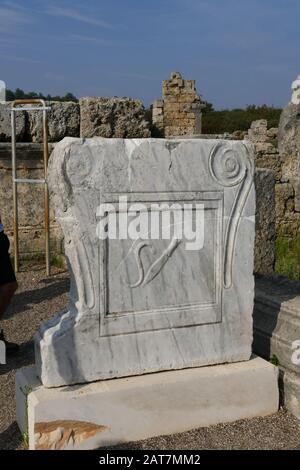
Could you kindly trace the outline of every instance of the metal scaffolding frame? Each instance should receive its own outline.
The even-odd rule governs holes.
[[[47,111],[51,108],[46,106],[45,101],[41,99],[26,99],[24,100],[16,100],[12,103],[11,110],[11,124],[12,130],[11,139],[12,161],[13,202],[13,211],[14,219],[13,223],[14,235],[14,261],[15,271],[19,272],[19,235],[18,212],[18,192],[17,188],[18,184],[44,184],[44,217],[45,239],[46,276],[50,276],[50,233],[49,210],[49,195],[48,186],[46,178],[47,172],[49,154],[48,143],[48,128]],[[44,172],[44,179],[23,179],[17,178],[16,137],[16,124],[15,113],[19,111],[43,111],[43,150]],[[38,106],[23,106],[26,105],[34,105],[40,105]]]

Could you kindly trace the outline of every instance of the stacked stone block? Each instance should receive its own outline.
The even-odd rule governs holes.
[[[274,128],[268,129],[267,120],[259,120],[253,122],[246,138],[253,142],[255,146],[255,161],[256,167],[273,170],[275,181],[275,203],[276,225],[276,234],[289,237],[296,237],[300,229],[300,205],[297,204],[297,186],[299,179],[297,169],[297,150],[295,149],[296,141],[295,132],[291,139],[283,129],[284,125],[288,128],[288,124],[283,124],[283,118],[281,118],[281,122],[279,130]],[[294,146],[288,144],[290,140]],[[286,111],[282,113],[285,115]]]
[[[152,114],[154,126],[161,132],[161,135],[167,138],[169,137],[201,134],[201,110],[204,106],[200,98],[197,94],[194,80],[184,80],[179,72],[172,72],[171,76],[169,80],[164,80],[162,89],[163,95],[163,100],[156,100],[153,105],[153,110]]]
[[[80,137],[87,138],[97,137],[116,138],[146,138],[151,136],[150,125],[145,116],[145,110],[141,101],[128,98],[124,98],[114,97],[110,98],[100,97],[85,97],[80,99]]]
[[[140,100],[136,100],[129,98],[122,98],[114,97],[110,98],[96,97],[89,97],[85,98],[81,98],[79,103],[71,102],[46,102],[50,109],[48,113],[49,142],[57,142],[61,140],[65,137],[102,137],[141,138],[150,137],[151,133],[150,128],[150,123],[146,118],[144,106]],[[42,113],[39,111],[20,111],[16,113],[16,138],[17,142],[41,142],[43,133],[42,122]],[[0,142],[11,142],[11,103],[0,104]]]

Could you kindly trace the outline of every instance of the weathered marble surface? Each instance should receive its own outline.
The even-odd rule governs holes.
[[[201,427],[277,413],[279,400],[278,385],[278,371],[276,367],[261,358],[254,357],[245,362],[156,373],[133,377],[94,382],[80,386],[73,386],[51,389],[44,388],[37,378],[34,368],[23,368],[16,373],[16,414],[19,427],[22,433],[28,434],[30,450],[58,450],[95,449],[148,438],[156,436],[178,433]]]
[[[65,235],[65,250],[69,260],[72,279],[69,308],[41,327],[35,339],[37,370],[44,386],[49,387],[172,369],[248,360],[251,354],[253,293],[253,254],[255,227],[255,195],[253,181],[253,150],[250,143],[225,141],[134,139],[130,140],[97,138],[88,140],[66,138],[56,146],[51,158],[48,177],[57,217]],[[116,204],[119,195],[128,195],[128,202],[186,202],[203,203],[205,207],[204,248],[198,251],[186,251],[184,242],[179,244],[153,280],[138,287],[129,287],[137,282],[139,273],[132,249],[133,241],[123,240],[100,241],[96,234],[97,220],[96,212],[100,201]],[[152,251],[148,246],[143,249],[140,257],[146,273],[164,250],[169,250],[168,240],[155,240]]]
[[[274,354],[277,358],[281,368],[287,369],[299,375],[300,369],[298,364],[293,363],[292,356],[294,351],[293,346],[294,341],[300,340],[300,282],[290,280],[281,276],[275,276],[273,277],[263,277],[256,280],[255,288],[254,327],[254,352],[269,360]]]
[[[292,92],[291,103],[296,105],[300,104],[300,76],[299,74],[297,78],[292,84]]]
[[[255,302],[253,318],[254,322],[254,337],[253,346],[254,352],[268,360],[276,358],[278,362],[280,373],[281,402],[290,412],[300,419],[300,365],[299,361],[300,355],[300,282],[290,280],[281,276],[274,276],[272,277],[261,277],[256,280],[255,287]]]

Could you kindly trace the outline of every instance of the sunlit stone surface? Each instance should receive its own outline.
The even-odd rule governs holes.
[[[56,214],[65,236],[65,250],[69,261],[72,280],[69,307],[43,326],[35,337],[37,370],[44,386],[50,387],[153,372],[248,360],[251,354],[253,294],[253,253],[255,226],[255,198],[253,180],[253,153],[251,144],[238,141],[134,139],[80,139],[66,138],[56,146],[50,160],[48,179],[53,194]],[[99,203],[109,203],[120,213],[128,213],[128,225],[134,216],[131,204],[142,203],[148,214],[151,204],[157,204],[157,212],[162,216],[162,204],[192,205],[192,215],[197,207],[202,208],[204,217],[199,227],[199,245],[197,249],[187,249],[187,239],[173,237],[155,240],[99,239]],[[127,196],[128,208],[119,207],[119,198]]]

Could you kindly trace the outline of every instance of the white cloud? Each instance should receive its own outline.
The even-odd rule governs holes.
[[[73,34],[68,36],[67,37],[68,40],[77,42],[94,44],[100,46],[119,46],[122,44],[111,40],[101,39],[102,38],[93,37],[77,34]]]
[[[21,62],[31,64],[37,64],[41,62],[39,61],[28,57],[22,56],[18,56],[10,54],[4,54],[0,53],[0,59],[2,59],[15,62]]]
[[[11,7],[0,7],[0,33],[13,33],[19,26],[32,23],[32,19],[27,16],[24,12],[18,9],[15,9]]]
[[[64,17],[70,19],[79,21],[88,24],[101,27],[107,29],[111,29],[113,28],[111,24],[107,22],[94,17],[88,16],[72,9],[57,7],[51,7],[46,10],[46,14],[59,17]]]

